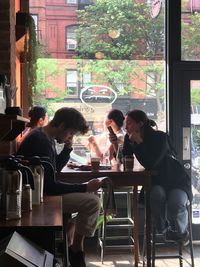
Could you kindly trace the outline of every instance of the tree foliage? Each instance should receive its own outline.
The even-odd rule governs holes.
[[[50,107],[52,102],[58,102],[63,101],[65,93],[64,93],[63,89],[56,86],[56,80],[59,75],[63,75],[64,71],[60,69],[56,59],[40,58],[37,61],[37,82],[35,90],[33,97],[33,103],[34,105],[38,105],[45,106],[48,110],[49,115],[50,115],[54,114]],[[46,95],[47,92],[57,97],[50,98],[47,98]]]
[[[84,10],[77,11],[78,19],[77,35],[78,45],[77,51],[79,58],[89,58],[95,59],[95,54],[99,52],[103,53],[103,60],[90,60],[82,65],[81,72],[90,72],[94,74],[96,84],[102,84],[110,86],[116,91],[119,96],[125,95],[127,96],[131,93],[139,95],[142,97],[157,98],[158,113],[162,113],[164,106],[164,62],[160,59],[163,59],[164,35],[164,16],[162,11],[158,17],[153,19],[150,16],[150,9],[146,2],[142,3],[131,0],[97,0],[94,5],[89,6]],[[147,90],[134,85],[134,80],[141,80],[146,86]],[[116,36],[109,35],[113,30]],[[151,83],[147,84],[145,83],[151,79]]]
[[[148,5],[145,3],[139,3],[138,1],[128,0],[96,0],[95,4],[87,6],[84,10],[77,11],[78,21],[77,37],[78,43],[78,53],[80,58],[95,58],[95,53],[100,51],[104,53],[104,59],[119,59],[148,58],[154,58],[163,46],[164,36],[164,26],[161,16],[153,20],[150,16],[150,11]],[[116,36],[112,37],[109,33],[111,31],[116,31]]]
[[[182,19],[182,47],[181,45],[182,51],[182,59],[185,60],[199,60],[200,58],[200,29],[199,31],[200,23],[200,13],[195,13],[190,15],[189,20],[187,17],[187,20]]]

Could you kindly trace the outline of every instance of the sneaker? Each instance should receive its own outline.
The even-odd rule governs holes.
[[[72,267],[86,267],[85,258],[84,252],[82,251],[80,251],[76,252],[72,251],[71,247],[69,247],[69,259],[71,266]]]
[[[186,246],[189,242],[189,233],[186,229],[186,232],[182,234],[181,234],[176,231],[174,231],[170,229],[168,229],[165,236],[166,241],[174,241],[183,245],[184,246]]]
[[[189,233],[187,229],[186,232],[182,235],[182,239],[181,242],[183,246],[187,246],[188,245],[190,241],[189,240]]]

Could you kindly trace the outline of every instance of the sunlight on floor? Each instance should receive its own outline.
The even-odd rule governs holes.
[[[103,266],[107,267],[105,266],[117,266],[115,265],[120,266],[132,266],[133,263],[129,262],[131,261],[123,260],[119,260],[121,261],[115,260],[117,261],[112,262],[114,261],[104,261],[103,264],[101,262],[97,262],[91,261],[89,262],[90,266],[94,266],[98,267],[99,265],[99,267]]]
[[[100,266],[115,266],[113,262],[113,261],[108,262],[110,261],[104,261],[103,265],[102,264],[101,262],[90,262],[88,263],[92,266],[98,266],[96,267]]]

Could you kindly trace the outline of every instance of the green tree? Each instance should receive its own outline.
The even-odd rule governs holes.
[[[150,16],[150,10],[147,4],[131,0],[97,0],[94,5],[90,5],[85,10],[77,11],[79,25],[77,31],[78,46],[77,50],[79,58],[90,58],[95,59],[96,52],[101,52],[103,60],[91,60],[84,64],[80,71],[95,73],[95,83],[109,85],[120,95],[129,95],[130,92],[135,92],[144,96],[144,88],[134,87],[133,80],[153,81],[146,85],[147,89],[145,93],[147,98],[153,97],[157,99],[158,114],[162,114],[164,107],[163,103],[164,99],[164,62],[160,61],[163,59],[164,33],[164,16],[162,11],[158,17],[153,19]]]
[[[188,17],[184,19],[186,20],[182,19],[182,47],[181,45],[182,51],[181,50],[182,55],[182,59],[185,60],[193,60],[200,59],[200,47],[199,49],[200,41],[200,29],[199,31],[200,23],[200,13],[190,13],[189,17]]]
[[[199,60],[200,58],[200,29],[199,31],[200,25],[200,13],[189,13],[191,14],[183,19],[182,20],[182,47],[181,45],[182,52],[181,50],[183,60]],[[192,104],[198,106],[200,106],[200,88],[192,88],[191,93]]]
[[[49,115],[53,115],[54,111],[51,108],[51,104],[57,102],[63,101],[65,93],[62,89],[56,86],[55,79],[60,75],[64,75],[64,70],[60,69],[58,63],[56,59],[48,58],[39,58],[37,61],[37,82],[35,90],[33,94],[33,105],[41,105],[46,107]],[[51,93],[56,97],[50,98],[46,98],[46,92]]]
[[[191,101],[192,105],[196,106],[200,106],[200,88],[192,88],[191,91]]]
[[[162,15],[155,19],[150,18],[150,9],[146,3],[140,3],[136,0],[96,0],[94,4],[89,6],[83,10],[77,11],[78,23],[77,35],[78,45],[77,53],[78,52],[80,58],[95,58],[96,52],[103,52],[105,59],[113,59],[154,58],[161,48],[162,50],[164,39],[164,32],[163,17]]]

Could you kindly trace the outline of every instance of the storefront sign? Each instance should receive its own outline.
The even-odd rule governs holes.
[[[90,85],[90,86],[83,88],[80,93],[80,98],[81,102],[88,106],[96,109],[98,107],[98,103],[99,104],[101,108],[112,105],[115,101],[117,98],[117,93],[111,88],[107,86],[101,85]]]
[[[51,104],[51,108],[55,111],[63,107],[67,107],[71,108],[71,107],[76,109],[82,113],[86,120],[91,121],[103,121],[105,117],[106,112],[108,112],[112,107],[113,106],[109,104],[105,107],[104,105],[96,103],[95,107],[89,106],[84,103],[65,102],[60,102],[62,103],[53,103]]]

